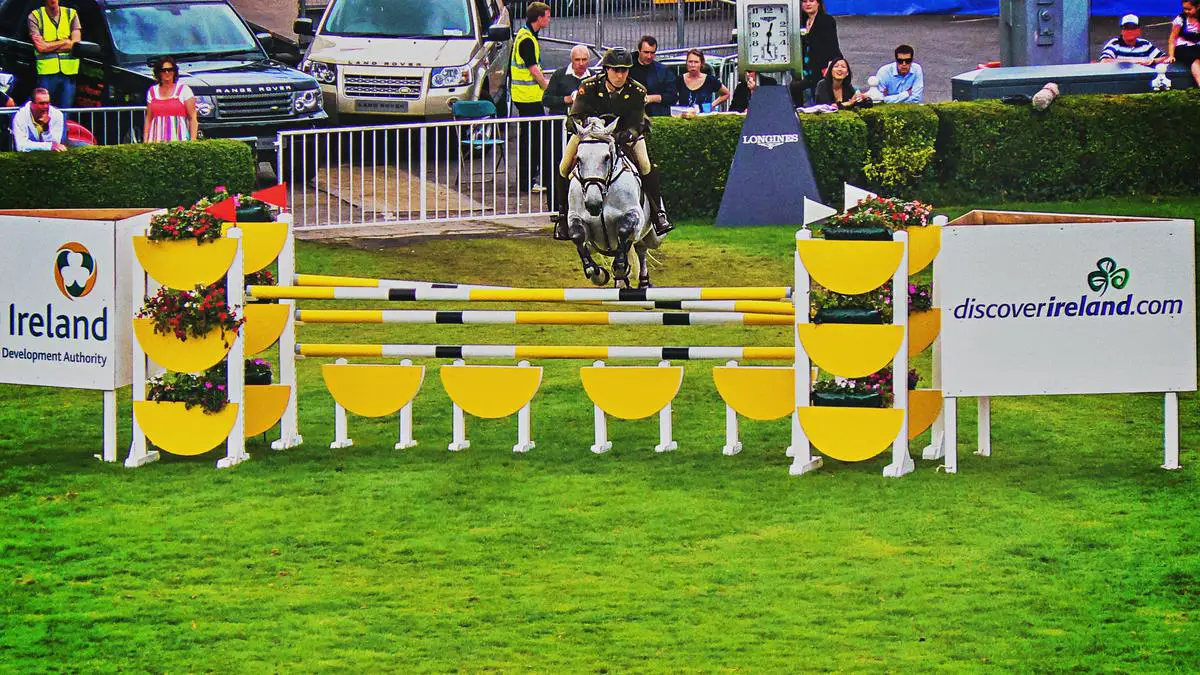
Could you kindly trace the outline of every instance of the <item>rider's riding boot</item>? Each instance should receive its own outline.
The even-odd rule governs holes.
[[[668,220],[661,197],[661,187],[660,176],[656,166],[649,173],[642,177],[644,190],[650,206],[652,220],[656,234],[661,237],[675,228]]]
[[[557,213],[551,216],[554,227],[554,240],[570,240],[567,223],[569,179],[562,176],[555,170],[554,199]]]

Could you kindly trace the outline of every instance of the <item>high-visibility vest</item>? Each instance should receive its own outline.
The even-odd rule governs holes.
[[[43,41],[50,42],[71,38],[71,28],[76,16],[75,10],[67,7],[60,7],[59,22],[56,26],[43,6],[34,11]],[[66,52],[41,53],[35,50],[36,64],[36,71],[38,75],[51,75],[55,74],[76,75],[79,70],[79,59]]]
[[[536,35],[526,25],[519,30],[514,41],[512,51],[512,62],[510,72],[510,92],[513,103],[528,103],[541,102],[543,95],[543,90],[529,70],[529,65],[540,65],[540,45]],[[532,40],[534,47],[534,63],[530,64],[525,63],[519,53],[519,48],[523,40]]]

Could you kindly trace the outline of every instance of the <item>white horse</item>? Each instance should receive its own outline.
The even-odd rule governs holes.
[[[629,287],[629,251],[632,246],[638,257],[639,267],[638,288],[651,286],[646,256],[646,250],[658,248],[661,242],[648,217],[649,203],[643,194],[640,174],[632,159],[618,152],[614,136],[617,120],[606,126],[601,118],[591,117],[582,128],[570,119],[568,125],[580,138],[574,169],[571,173],[568,195],[568,235],[577,247],[585,276],[596,285],[603,286],[609,282],[609,273],[592,259],[592,252],[612,257],[612,273],[615,285]]]

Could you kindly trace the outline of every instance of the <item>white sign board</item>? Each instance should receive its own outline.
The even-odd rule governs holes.
[[[133,235],[143,233],[151,215],[146,211],[83,210],[59,213],[66,217],[46,217],[34,212],[0,212],[0,383],[110,390],[131,383],[131,324],[130,271]]]
[[[1193,391],[1197,389],[1197,358],[1194,223],[1187,220],[1146,220],[1105,223],[972,225],[944,227],[935,276],[942,313],[941,346],[942,388],[946,397]]]

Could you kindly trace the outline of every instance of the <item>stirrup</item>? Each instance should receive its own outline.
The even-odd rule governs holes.
[[[653,220],[653,224],[656,235],[663,236],[675,229],[675,225],[671,224],[666,215],[665,211],[659,211]]]
[[[570,241],[570,238],[567,226],[567,218],[565,214],[559,213],[551,214],[551,221],[553,224],[553,236],[554,240],[565,241]]]

